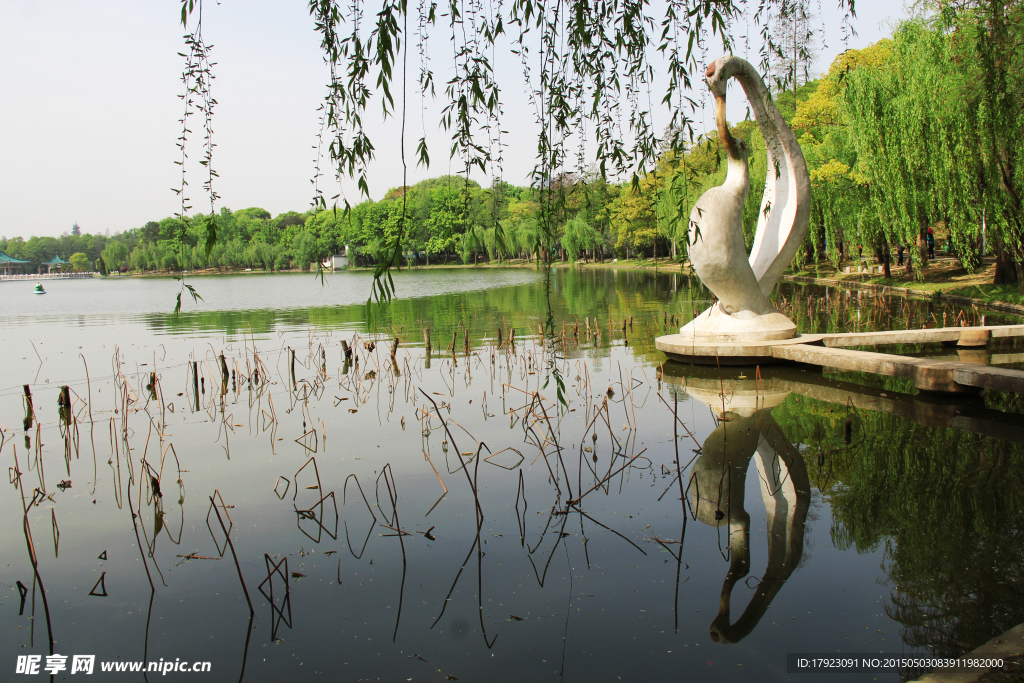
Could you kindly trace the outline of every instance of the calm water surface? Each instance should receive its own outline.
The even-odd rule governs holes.
[[[252,274],[192,279],[203,300],[170,316],[180,283],[158,277],[46,282],[47,296],[31,295],[31,282],[0,282],[0,350],[5,360],[0,392],[1,455],[10,478],[0,502],[0,670],[13,672],[18,655],[93,654],[98,661],[210,661],[208,680],[555,681],[901,681],[921,672],[819,675],[787,674],[786,652],[960,654],[1023,621],[1024,465],[1016,397],[986,395],[955,404],[918,396],[900,382],[786,369],[708,371],[665,362],[652,340],[710,305],[707,295],[678,274],[596,270],[555,274],[550,302],[559,339],[542,344],[536,332],[548,309],[539,274],[529,269],[413,272],[396,276],[400,299],[384,309],[365,306],[369,275],[341,273],[326,276]],[[821,289],[788,287],[776,294],[805,331],[917,325],[966,314],[927,302],[873,301]],[[30,384],[35,412],[28,426],[21,385]],[[100,673],[96,680],[142,680],[142,673]],[[1012,362],[1017,348],[990,351],[987,360]],[[60,413],[60,385],[69,385],[72,407]],[[219,354],[223,352],[230,379],[222,386]],[[432,354],[424,354],[424,328],[429,326]],[[902,349],[941,356],[950,350]],[[355,351],[346,365],[341,340]]]

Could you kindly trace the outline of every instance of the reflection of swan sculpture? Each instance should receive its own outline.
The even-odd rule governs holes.
[[[711,639],[723,643],[736,643],[752,632],[778,592],[797,566],[802,556],[804,525],[810,501],[810,484],[804,461],[771,416],[769,408],[783,402],[788,392],[773,389],[771,380],[756,387],[752,381],[741,382],[723,397],[719,380],[691,380],[685,391],[722,412],[724,419],[705,441],[690,484],[689,496],[698,519],[712,526],[729,525],[730,568],[723,585],[719,614],[710,627]],[[767,518],[768,558],[766,570],[742,615],[734,622],[730,621],[731,590],[750,571],[750,517],[744,508],[745,483],[751,459],[755,462]]]
[[[728,171],[724,184],[706,191],[696,203],[690,217],[689,256],[694,269],[703,282],[719,299],[718,303],[680,330],[680,334],[698,341],[736,342],[786,339],[795,336],[796,325],[773,307],[767,297],[794,256],[807,232],[810,198],[809,176],[799,144],[777,109],[756,70],[743,59],[727,56],[715,60],[706,71],[707,81],[716,101],[716,122],[720,139],[728,158]],[[726,120],[726,89],[729,78],[735,78],[743,87],[766,143],[768,160],[766,182],[753,248],[748,260],[743,237],[742,214],[749,187],[747,151],[744,143],[731,135]]]

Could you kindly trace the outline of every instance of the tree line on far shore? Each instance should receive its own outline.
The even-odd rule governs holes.
[[[812,187],[811,228],[795,265],[828,262],[835,266],[853,255],[875,258],[889,274],[896,252],[907,252],[906,273],[922,278],[928,259],[926,247],[930,227],[967,271],[976,268],[985,256],[996,257],[995,284],[1017,282],[1024,292],[1024,52],[1015,48],[1024,40],[1024,5],[969,3],[902,22],[889,39],[838,55],[825,76],[777,93],[775,103],[795,132],[808,163]],[[275,216],[257,207],[183,219],[171,217],[111,236],[80,234],[0,240],[0,249],[17,258],[30,259],[33,268],[57,254],[83,268],[152,272],[214,268],[308,269],[332,254],[347,254],[355,266],[370,266],[389,256],[399,233],[402,265],[530,259],[565,261],[642,257],[685,259],[691,208],[701,193],[725,180],[725,155],[714,132],[692,140],[681,154],[664,150],[656,168],[632,183],[612,184],[596,171],[560,174],[544,187],[520,187],[496,180],[489,188],[460,176],[444,176],[392,189],[379,201],[365,201],[347,210],[292,211]],[[746,119],[732,129],[750,148],[750,192],[743,213],[745,239],[752,244],[766,171],[765,143],[755,122]]]
[[[11,256],[31,261],[30,270],[35,270],[56,253],[66,259],[77,252],[82,254],[80,269],[103,271],[173,272],[183,270],[256,268],[271,271],[315,268],[320,261],[336,254],[347,254],[354,266],[376,265],[388,239],[401,226],[403,233],[403,257],[405,264],[474,263],[536,258],[551,245],[544,245],[539,222],[541,191],[500,182],[489,188],[460,176],[441,176],[406,187],[391,189],[381,201],[365,201],[348,210],[292,211],[275,216],[259,206],[233,211],[223,206],[216,215],[187,219],[168,217],[115,235],[65,234],[61,236],[0,239],[0,248]],[[655,248],[663,258],[672,250],[674,234],[656,234],[653,216],[641,230],[629,223],[631,215],[628,199],[625,212],[619,208],[621,187],[600,180],[567,175],[558,179],[566,199],[559,211],[560,240],[554,247],[560,259],[602,259],[613,256],[653,255]],[[208,250],[211,223],[215,225],[216,238]]]

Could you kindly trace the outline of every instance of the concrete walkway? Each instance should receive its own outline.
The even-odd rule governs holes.
[[[802,335],[788,340],[744,343],[720,343],[695,342],[680,334],[666,335],[655,340],[656,347],[671,358],[687,363],[709,365],[757,365],[781,361],[786,361],[818,366],[835,370],[859,372],[910,379],[918,390],[947,393],[977,392],[983,389],[1024,393],[1024,371],[990,366],[968,361],[947,361],[843,348],[888,345],[935,343],[953,344],[962,349],[975,349],[985,347],[990,339],[1024,337],[1024,325],[953,327],[925,329]]]

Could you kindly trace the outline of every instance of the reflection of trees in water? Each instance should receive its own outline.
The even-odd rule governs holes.
[[[902,636],[907,645],[929,648],[942,655],[959,655],[1004,632],[1024,621],[1024,596],[1020,588],[1024,579],[1024,545],[1019,520],[1012,528],[968,533],[961,537],[921,544],[918,539],[899,538],[900,546],[890,548],[889,580],[895,589],[886,613],[904,626]]]
[[[537,325],[546,319],[549,303],[541,285],[533,283],[418,297],[400,297],[385,306],[357,304],[280,309],[201,311],[173,315],[153,314],[143,318],[151,329],[166,334],[193,334],[210,330],[234,339],[251,333],[264,338],[281,329],[343,329],[368,334],[394,330],[413,346],[422,342],[421,328],[427,326],[447,345],[453,330],[470,329],[480,335],[495,337],[498,326],[517,328],[517,336],[537,334]],[[570,325],[585,318],[596,318],[602,329],[601,346],[620,341],[622,319],[635,319],[628,336],[638,360],[662,363],[663,357],[653,348],[653,337],[675,330],[664,327],[662,315],[668,312],[692,317],[691,300],[701,301],[708,297],[700,285],[676,273],[655,275],[646,271],[598,269],[561,269],[552,274],[551,314],[560,335],[562,320]],[[580,345],[587,345],[587,339],[581,334]]]
[[[885,413],[857,412],[849,445],[844,441],[846,411],[803,397],[772,412],[795,441],[803,442],[812,482],[822,487],[833,514],[832,539],[837,548],[868,552],[884,547],[891,604],[885,607],[887,615],[902,625],[901,638],[910,647],[930,649],[941,655],[960,655],[1024,621],[1024,485],[1024,447],[950,428],[927,428]]]
[[[983,397],[986,407],[1004,412],[1011,413],[1024,414],[1024,394],[997,392],[984,392]],[[1018,346],[1015,343],[1014,347]]]
[[[821,511],[824,505],[822,496],[820,490],[811,487],[810,492],[808,509],[804,521],[804,550],[799,562],[794,571],[801,569],[808,564],[815,551],[817,544],[814,540],[814,526],[816,522],[820,521],[821,515]]]
[[[797,324],[799,331],[806,333],[825,333],[839,331],[862,331],[918,328],[926,324],[932,326],[956,326],[965,322],[971,325],[982,324],[981,319],[983,312],[986,324],[1019,324],[1019,317],[993,311],[955,305],[935,300],[909,299],[893,294],[877,297],[868,292],[832,287],[792,283],[780,289],[775,302],[779,309]]]

